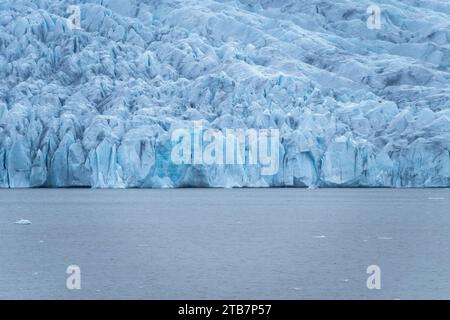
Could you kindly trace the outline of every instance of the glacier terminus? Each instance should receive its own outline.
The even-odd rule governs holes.
[[[54,187],[133,188],[220,187],[450,187],[450,2],[434,0],[160,0],[2,0],[0,4],[0,188]],[[261,164],[244,162],[209,165],[202,163],[174,163],[171,158],[174,146],[173,133],[190,127],[198,120],[206,130],[278,130],[280,144],[270,153],[277,155],[276,171],[269,175],[261,174]],[[379,7],[378,17],[370,23],[370,6]]]

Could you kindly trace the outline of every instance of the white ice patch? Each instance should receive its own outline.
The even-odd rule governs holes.
[[[31,221],[24,219],[22,219],[17,221],[16,220],[15,224],[20,225],[31,225]]]

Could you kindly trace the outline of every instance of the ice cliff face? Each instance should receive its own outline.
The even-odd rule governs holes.
[[[369,30],[366,23],[370,0],[95,0],[74,1],[52,0],[2,0],[0,4],[0,187],[75,186],[109,187],[254,186],[378,186],[397,187],[450,186],[450,2],[443,0],[373,0],[381,8],[381,29]],[[171,131],[189,126],[192,120],[201,120],[211,128],[278,128],[281,136],[279,172],[273,176],[261,176],[257,169],[243,165],[206,166],[202,165],[175,165],[171,160]],[[70,29],[67,24],[67,7],[75,4],[80,6],[81,29]]]

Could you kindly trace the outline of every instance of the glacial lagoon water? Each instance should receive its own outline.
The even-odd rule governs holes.
[[[387,299],[450,298],[450,193],[448,189],[249,189],[101,190],[79,189],[36,189],[4,190],[0,191],[0,299],[248,299]],[[81,271],[81,290],[68,290],[66,286],[68,265],[78,265]],[[365,270],[371,265],[378,265],[381,271],[381,290],[369,290],[366,285],[368,275]],[[32,224],[14,224],[21,219],[29,220]]]

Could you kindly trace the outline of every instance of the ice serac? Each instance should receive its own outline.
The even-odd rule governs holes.
[[[381,10],[381,29],[368,30],[367,24],[369,0],[150,0],[2,0],[0,4],[0,188],[89,186],[99,188],[143,187],[150,188],[201,187],[265,187],[278,186],[301,187],[449,187],[450,183],[450,7],[449,1],[383,0],[375,1]],[[187,164],[178,165],[171,161],[172,133],[179,128],[191,128],[194,121],[200,121],[208,129],[278,129],[280,133],[279,170],[272,176],[262,175],[260,164],[229,164],[221,165]],[[81,29],[68,27],[69,5],[80,6]]]

